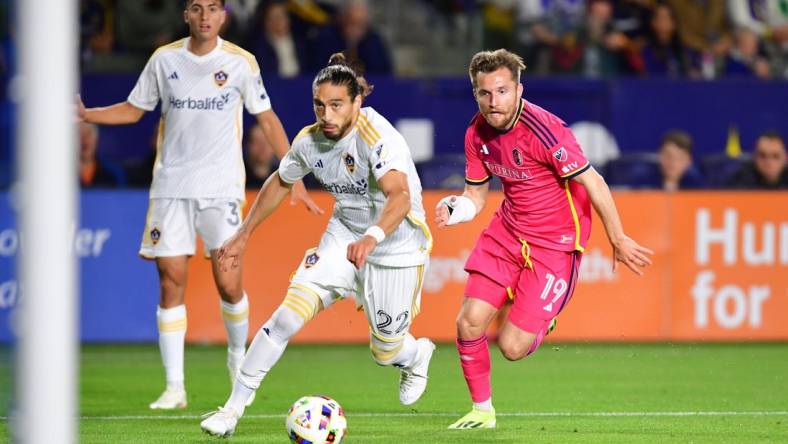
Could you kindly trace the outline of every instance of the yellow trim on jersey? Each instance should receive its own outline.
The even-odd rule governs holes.
[[[167,322],[158,322],[158,331],[161,333],[183,331],[187,329],[187,318],[183,318],[175,321]]]
[[[411,320],[415,318],[419,314],[420,310],[419,304],[416,303],[419,299],[418,297],[422,289],[423,284],[424,270],[424,265],[419,265],[417,272],[418,274],[416,287],[415,287],[412,299],[411,314]]]
[[[260,70],[259,66],[256,59],[252,54],[240,47],[236,45],[225,40],[222,44],[222,49],[229,53],[242,56],[249,63],[251,68],[254,73]]]
[[[294,143],[300,138],[308,134],[316,133],[319,129],[319,125],[318,123],[314,123],[314,124],[306,126],[300,130],[293,140],[293,144]]]
[[[371,123],[367,117],[362,113],[360,113],[356,124],[360,134],[364,140],[369,146],[371,148],[380,140],[381,136]]]
[[[482,184],[490,179],[490,177],[489,175],[482,179],[471,179],[466,177],[465,179],[467,183],[468,182],[474,184]]]
[[[381,136],[369,119],[367,116],[362,113],[360,113],[360,119],[362,120],[365,127],[368,127],[372,134],[375,138],[379,139],[382,137]]]
[[[591,161],[587,161],[587,163],[582,166],[583,167],[578,168],[571,172],[564,175],[561,175],[560,178],[566,178],[575,174],[577,174],[578,171],[582,170],[588,166],[590,162]]]
[[[151,56],[152,59],[155,56],[160,52],[173,49],[178,49],[183,47],[185,43],[186,39],[187,38],[183,38],[183,39],[178,40],[168,44],[162,46],[156,49]]]
[[[530,246],[526,240],[520,239],[521,244],[522,242],[521,253],[525,261],[524,265],[532,270],[534,270],[534,269],[530,256]]]
[[[363,140],[370,148],[374,145],[375,141],[371,135],[366,127],[362,125],[361,119],[357,119],[356,128],[359,134]]]
[[[515,295],[511,287],[506,287],[507,294],[510,301],[514,301],[515,297]]]
[[[573,221],[575,228],[575,250],[580,252],[584,252],[584,248],[580,244],[580,240],[581,230],[579,220],[573,201],[569,185],[569,180],[565,180],[565,189],[567,198],[569,203]]]
[[[414,224],[421,228],[424,234],[427,239],[427,251],[428,255],[432,250],[433,244],[433,238],[430,231],[428,226],[425,223],[414,217],[412,212],[409,212],[407,216],[406,216],[409,221]]]
[[[152,178],[157,164],[159,164],[161,152],[163,146],[163,142],[165,130],[165,121],[163,116],[161,116],[159,122],[157,134],[156,149],[156,154],[153,167],[152,168]]]
[[[242,312],[238,313],[234,313],[227,311],[223,309],[222,314],[223,319],[232,322],[242,322],[248,319],[249,312],[248,308]]]

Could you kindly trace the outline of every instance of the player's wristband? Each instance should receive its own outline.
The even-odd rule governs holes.
[[[445,205],[449,208],[449,218],[446,225],[453,225],[464,222],[468,222],[474,218],[476,214],[476,206],[470,198],[463,196],[449,196],[442,199],[438,204],[438,206]]]
[[[368,227],[364,234],[373,237],[379,245],[384,240],[386,236],[384,230],[380,227],[376,225]]]

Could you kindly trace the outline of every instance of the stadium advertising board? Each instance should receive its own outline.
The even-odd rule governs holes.
[[[622,192],[615,195],[628,234],[655,251],[654,263],[641,278],[624,269],[611,273],[612,255],[601,224],[595,217],[592,237],[582,260],[579,285],[550,340],[589,341],[711,341],[788,340],[788,195],[784,193],[696,193]],[[75,254],[80,258],[81,302],[81,338],[85,341],[156,341],[155,307],[159,296],[154,264],[138,258],[137,253],[148,201],[145,191],[83,192],[81,218],[74,231]],[[245,287],[251,300],[250,332],[251,336],[281,302],[290,278],[307,250],[316,245],[330,214],[331,199],[327,194],[315,192],[314,197],[327,212],[322,216],[312,216],[286,202],[256,233],[244,263]],[[434,247],[424,286],[421,311],[414,324],[415,334],[441,341],[454,340],[454,321],[461,299],[466,275],[462,267],[477,237],[503,196],[493,192],[484,213],[472,222],[440,230],[433,228]],[[191,261],[187,287],[188,339],[193,342],[223,342],[225,334],[209,262],[199,257]],[[11,340],[14,308],[25,298],[15,278],[15,258],[24,239],[14,224],[10,194],[0,194],[0,342]],[[318,316],[294,340],[298,342],[366,342],[369,329],[362,313],[357,312],[352,301],[343,301]],[[425,192],[424,203],[429,215],[444,192]]]

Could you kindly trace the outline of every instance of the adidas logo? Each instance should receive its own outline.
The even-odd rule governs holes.
[[[179,79],[178,75],[176,71],[173,71],[168,77],[169,80],[175,80]]]
[[[324,165],[321,158],[316,164],[315,162],[314,168],[324,168]]]

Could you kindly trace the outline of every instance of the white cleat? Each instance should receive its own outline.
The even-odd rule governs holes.
[[[421,338],[417,340],[417,359],[415,364],[410,368],[400,370],[399,400],[404,405],[410,405],[416,402],[422,395],[426,389],[428,377],[428,368],[435,346],[428,338]]]
[[[227,407],[220,407],[217,411],[206,414],[207,418],[202,421],[200,425],[201,429],[206,433],[213,436],[224,437],[230,437],[235,431],[239,416],[234,409]]]
[[[187,407],[187,399],[185,390],[166,389],[158,399],[149,405],[150,409],[170,410],[175,409],[183,409]]]
[[[231,390],[234,385],[237,377],[240,372],[240,368],[243,361],[243,356],[241,356],[241,359],[233,359],[232,355],[228,354],[228,358],[227,365],[229,373],[231,385]],[[252,392],[251,396],[246,400],[245,406],[248,407],[254,402],[256,396],[256,392]]]

